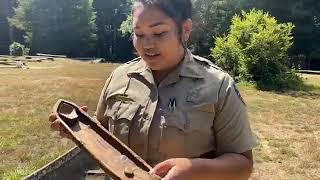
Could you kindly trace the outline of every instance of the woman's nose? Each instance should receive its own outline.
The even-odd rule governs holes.
[[[145,37],[143,41],[143,45],[144,49],[149,49],[154,48],[154,42],[155,44],[154,39],[155,38],[149,37]]]

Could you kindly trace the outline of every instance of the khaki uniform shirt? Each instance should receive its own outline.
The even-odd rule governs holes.
[[[251,131],[248,119],[246,106],[235,86],[233,79],[226,73],[206,59],[193,55],[188,51],[183,61],[156,86],[151,71],[143,60],[135,60],[120,66],[110,75],[103,89],[97,108],[97,119],[107,125],[111,132],[149,163],[153,165],[169,158],[185,157],[189,158],[196,157],[208,152],[213,151],[218,155],[225,153],[241,153],[252,149],[255,145],[255,138]]]

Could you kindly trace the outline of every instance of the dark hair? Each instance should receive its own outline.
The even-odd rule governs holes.
[[[174,20],[177,25],[180,32],[178,33],[181,33],[183,24],[187,19],[192,18],[192,5],[191,0],[134,0],[134,2],[139,2],[147,6],[153,6],[157,7],[161,10],[168,16]]]

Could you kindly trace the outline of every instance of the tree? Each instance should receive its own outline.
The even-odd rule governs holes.
[[[3,0],[1,1],[0,2],[0,54],[9,54],[9,47],[10,43],[15,42],[13,41],[21,42],[20,37],[19,31],[10,27],[9,25],[8,18],[13,16],[13,8],[16,7],[17,3],[17,0]]]
[[[290,50],[290,55],[297,55],[304,54],[307,58],[307,68],[310,68],[310,63],[313,58],[313,54],[317,53],[320,49],[320,32],[319,28],[320,10],[320,1],[316,0],[259,0],[245,0],[243,4],[243,8],[249,9],[253,7],[267,11],[272,15],[276,17],[280,22],[292,22],[296,27],[293,32],[294,40],[293,46]],[[320,62],[318,67],[320,69]]]
[[[193,0],[194,11],[193,14],[193,20],[194,26],[192,36],[191,35],[190,47],[195,53],[200,55],[207,56],[210,52],[210,47],[214,41],[214,37],[219,36],[226,32],[230,24],[231,19],[233,15],[237,12],[240,4],[240,0]]]
[[[8,54],[9,50],[9,48],[8,48],[10,43],[9,34],[9,27],[8,23],[6,19],[9,15],[9,11],[8,13],[9,7],[9,1],[5,0],[7,1],[0,1],[0,43],[0,54]]]
[[[217,36],[222,34],[226,31],[229,26],[231,18],[239,9],[241,0],[192,0],[194,8],[193,15],[193,32],[189,44],[190,49],[195,53],[201,55],[206,56],[210,53],[210,49],[211,45],[214,41],[213,36]],[[122,22],[120,30],[122,34],[126,36],[131,35],[132,31],[132,16],[130,12],[126,19]]]
[[[129,36],[123,36],[119,30],[122,23],[127,17],[131,11],[131,0],[95,0],[93,5],[97,13],[97,20],[96,18],[98,41],[98,52],[99,56],[102,56],[109,59],[119,59],[124,60],[129,59],[133,57],[132,48],[132,43]]]
[[[243,11],[241,16],[237,15],[233,17],[229,34],[226,36],[217,38],[215,46],[212,50],[211,56],[213,57],[217,64],[228,71],[238,80],[244,80],[256,82],[258,86],[263,89],[275,89],[292,88],[291,86],[293,82],[299,82],[300,79],[293,73],[288,73],[287,60],[288,51],[292,44],[292,32],[294,25],[290,23],[278,23],[276,19],[263,11],[254,9],[248,12]]]
[[[17,28],[25,31],[25,39],[26,43],[31,49],[31,53],[39,52],[59,54],[65,54],[69,56],[81,56],[94,54],[95,28],[95,16],[92,8],[92,4],[91,0],[80,0],[76,1],[70,0],[20,0],[18,6],[15,10],[15,15],[10,20],[11,25]]]

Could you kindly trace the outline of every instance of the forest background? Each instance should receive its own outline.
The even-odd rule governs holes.
[[[14,41],[24,45],[27,49],[30,55],[38,53],[61,54],[71,57],[101,57],[113,62],[118,61],[124,62],[131,59],[135,56],[131,40],[130,28],[131,0],[81,0],[77,1],[71,0],[0,0],[0,54],[9,54],[9,47]],[[227,34],[230,26],[232,17],[236,14],[241,14],[241,11],[246,11],[253,8],[266,12],[273,16],[281,23],[291,22],[295,27],[292,32],[293,40],[293,44],[288,52],[288,61],[299,61],[301,69],[320,69],[320,2],[316,0],[284,0],[280,1],[274,0],[192,0],[194,7],[193,17],[194,25],[193,35],[188,47],[196,54],[210,58],[210,49],[214,47],[216,38]]]
[[[131,39],[130,28],[131,0],[0,0],[0,54],[10,54],[14,56],[0,56],[0,101],[0,179],[20,179],[30,174],[58,157],[74,146],[72,142],[61,138],[59,134],[51,131],[48,116],[54,103],[60,98],[70,100],[79,105],[88,105],[89,114],[93,115],[98,97],[107,77],[119,64],[113,62],[125,62],[135,57]],[[317,148],[320,144],[320,128],[319,124],[320,110],[320,78],[319,74],[320,66],[320,0],[192,0],[194,7],[193,17],[194,27],[189,47],[194,53],[210,59],[229,72],[238,81],[237,86],[248,107],[250,122],[259,142],[254,151],[255,169],[251,179],[320,179],[320,153]],[[70,58],[50,58],[34,56],[38,53],[67,55]],[[15,61],[27,62],[27,69],[16,69]],[[95,63],[101,58],[110,63]],[[95,61],[76,61],[80,59],[98,59]],[[9,68],[9,63],[13,63],[13,68]],[[261,91],[261,89],[268,89],[273,91]]]

